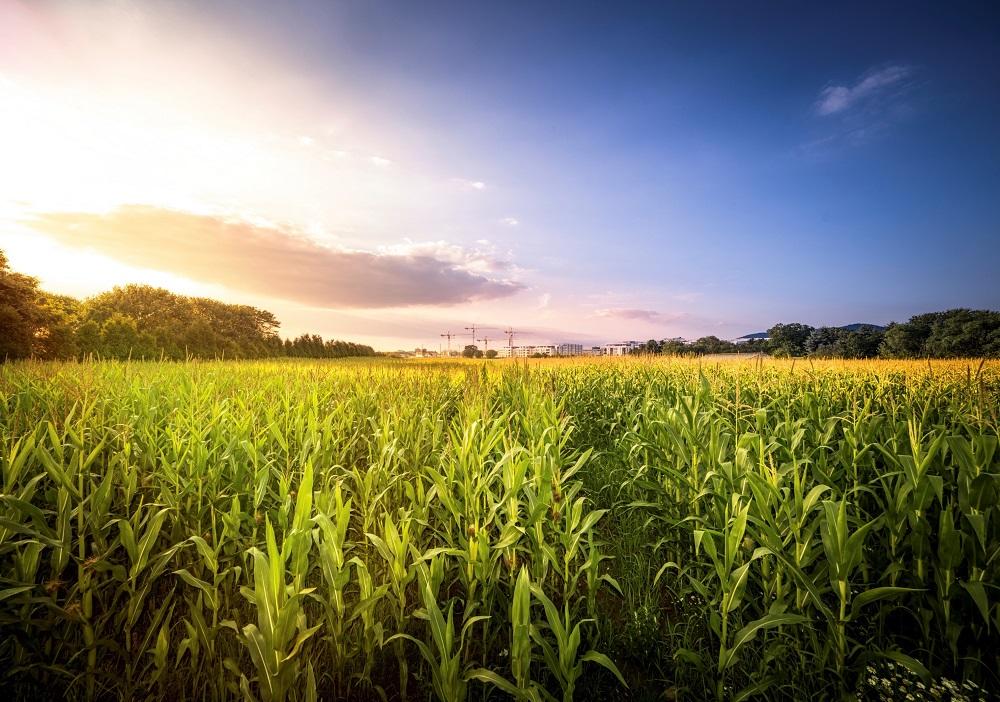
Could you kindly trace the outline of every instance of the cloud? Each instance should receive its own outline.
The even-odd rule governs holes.
[[[445,305],[500,298],[520,292],[524,286],[510,278],[517,268],[487,248],[468,251],[445,242],[409,243],[373,252],[328,248],[302,237],[298,232],[274,225],[264,225],[142,205],[128,205],[106,214],[60,212],[39,214],[23,223],[70,246],[92,248],[127,264],[174,273],[195,280],[320,307],[378,308],[420,305]]]
[[[487,188],[487,184],[482,181],[465,179],[463,178],[452,178],[450,181],[464,189],[469,189],[479,191],[483,191]]]
[[[368,159],[372,164],[378,167],[386,167],[392,165],[392,160],[378,156],[372,156]]]
[[[861,76],[854,84],[849,86],[837,85],[829,85],[822,90],[815,104],[815,110],[822,117],[844,112],[905,87],[913,72],[911,67],[903,65],[890,65],[876,69],[871,69]]]
[[[424,257],[450,264],[461,270],[493,279],[507,279],[520,273],[520,269],[511,261],[510,252],[503,256],[489,240],[479,239],[475,248],[467,248],[442,240],[436,241],[416,242],[407,239],[403,243],[378,247],[377,254],[401,257]]]
[[[603,308],[594,311],[595,316],[602,318],[611,318],[642,321],[649,322],[668,321],[677,317],[675,316],[668,316],[654,310],[627,308]]]
[[[914,113],[913,94],[917,86],[916,69],[906,65],[890,65],[868,70],[851,85],[829,85],[821,91],[814,105],[815,114],[820,118],[814,122],[815,130],[810,139],[799,145],[796,150],[799,155],[810,159],[825,158],[838,153],[843,149],[863,145],[885,135],[896,125],[910,117]]]
[[[511,227],[515,227],[519,226],[520,222],[519,220],[513,217],[505,217],[500,220],[501,223],[507,226]]]

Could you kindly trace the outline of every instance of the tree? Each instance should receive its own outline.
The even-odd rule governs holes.
[[[475,358],[480,353],[477,346],[472,344],[469,344],[464,347],[462,354],[463,357],[468,358]]]
[[[39,305],[41,311],[40,326],[36,329],[33,342],[33,355],[47,360],[76,357],[78,352],[76,334],[80,308],[80,302],[69,296],[49,294],[42,292]]]
[[[857,359],[878,357],[879,350],[886,332],[873,327],[863,327],[855,331],[848,332],[841,341],[842,357]]]
[[[95,356],[100,356],[102,347],[101,331],[101,327],[95,320],[88,320],[80,325],[77,329],[75,335],[76,350],[80,357]]]
[[[40,303],[41,293],[38,288],[38,279],[11,271],[6,256],[0,250],[0,360],[9,359],[25,358],[32,355],[36,331],[41,327],[45,314]]]
[[[796,323],[783,324],[779,323],[768,330],[769,345],[774,355],[800,356],[806,353],[805,344],[814,328],[808,325]]]
[[[988,311],[979,311],[964,309],[955,309],[940,314],[931,325],[931,332],[924,344],[925,355],[938,358],[955,357],[1000,356],[1000,313]]]
[[[498,352],[494,349],[490,349],[485,352],[485,358],[492,359],[496,358],[498,354]]]
[[[842,338],[847,332],[839,327],[820,327],[812,330],[804,343],[804,350],[807,354],[825,357],[834,357],[838,355],[838,345]]]
[[[811,332],[805,344],[805,351],[811,355],[827,358],[871,358],[877,356],[885,335],[882,330],[871,326],[862,326],[855,330],[838,327],[823,327],[815,329]]]
[[[906,323],[890,324],[879,347],[879,355],[887,358],[928,357],[942,358],[953,357],[1000,357],[1000,312],[985,310],[953,309],[947,311],[915,315]]]
[[[120,314],[115,314],[102,324],[100,340],[102,355],[107,357],[119,359],[134,359],[153,358],[155,354],[155,338],[147,332],[142,332],[138,329],[135,320]]]
[[[680,355],[684,353],[688,350],[683,341],[676,339],[661,340],[659,347],[661,354],[668,355]]]
[[[879,356],[886,358],[904,358],[917,356],[922,346],[922,340],[915,338],[911,331],[906,324],[890,323],[885,332],[882,343],[879,349]]]
[[[735,352],[737,346],[730,342],[722,340],[713,335],[700,338],[687,347],[691,352],[700,355],[726,353]]]

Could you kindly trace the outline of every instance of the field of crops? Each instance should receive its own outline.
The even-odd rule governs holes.
[[[646,700],[859,699],[988,699],[1000,686],[1000,364],[975,362],[723,363],[626,359],[620,361],[432,362],[371,361],[36,364],[0,365],[0,685],[4,699],[325,700],[334,699],[641,699]]]

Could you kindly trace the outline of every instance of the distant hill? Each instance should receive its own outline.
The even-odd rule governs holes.
[[[864,330],[879,331],[885,331],[886,327],[868,323],[854,323],[839,327],[842,329],[853,332]]]
[[[879,325],[867,323],[852,323],[838,328],[853,332],[864,330],[881,331],[885,331],[886,327]],[[764,339],[768,338],[768,332],[757,332],[744,335],[736,339],[736,341],[744,341]]]

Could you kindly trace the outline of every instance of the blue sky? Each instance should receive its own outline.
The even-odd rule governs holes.
[[[731,337],[781,321],[833,324],[898,321],[916,313],[959,306],[1000,308],[1000,128],[1000,10],[986,3],[903,3],[810,6],[800,3],[502,3],[300,2],[281,4],[233,1],[215,4],[99,3],[84,11],[67,3],[44,4],[45,13],[20,11],[22,61],[0,52],[0,76],[52,109],[73,85],[107,83],[129,95],[149,93],[152,102],[189,106],[179,120],[207,143],[237,130],[277,175],[252,182],[221,148],[217,176],[237,185],[156,183],[94,194],[101,207],[21,192],[15,208],[20,229],[0,244],[47,282],[39,252],[78,247],[121,266],[110,278],[132,277],[261,304],[277,311],[289,332],[307,328],[387,346],[430,345],[440,332],[470,322],[519,327],[540,341],[715,335]],[[181,216],[265,223],[277,242],[284,231],[376,261],[382,282],[407,275],[406,300],[375,294],[369,302],[317,283],[315,296],[291,301],[285,288],[239,284],[260,275],[252,268],[213,280],[210,268],[158,263],[156,234],[122,255],[122,243],[145,237],[135,215],[142,211],[177,230],[210,226]],[[52,51],[54,25],[62,56],[34,69],[23,57]],[[412,291],[422,285],[455,285],[454,292],[424,296]],[[88,61],[79,60],[94,39],[112,47]],[[59,276],[67,290],[86,292],[92,283]],[[447,266],[443,273],[424,261],[414,273],[406,263],[422,256]],[[126,56],[143,68],[125,76],[116,64]],[[80,233],[120,227],[117,240]],[[60,230],[73,215],[81,218],[72,235]],[[330,278],[338,279],[342,257],[330,259]],[[305,159],[322,149],[327,166]],[[199,255],[228,256],[224,245]],[[176,135],[178,121],[157,127]]]

